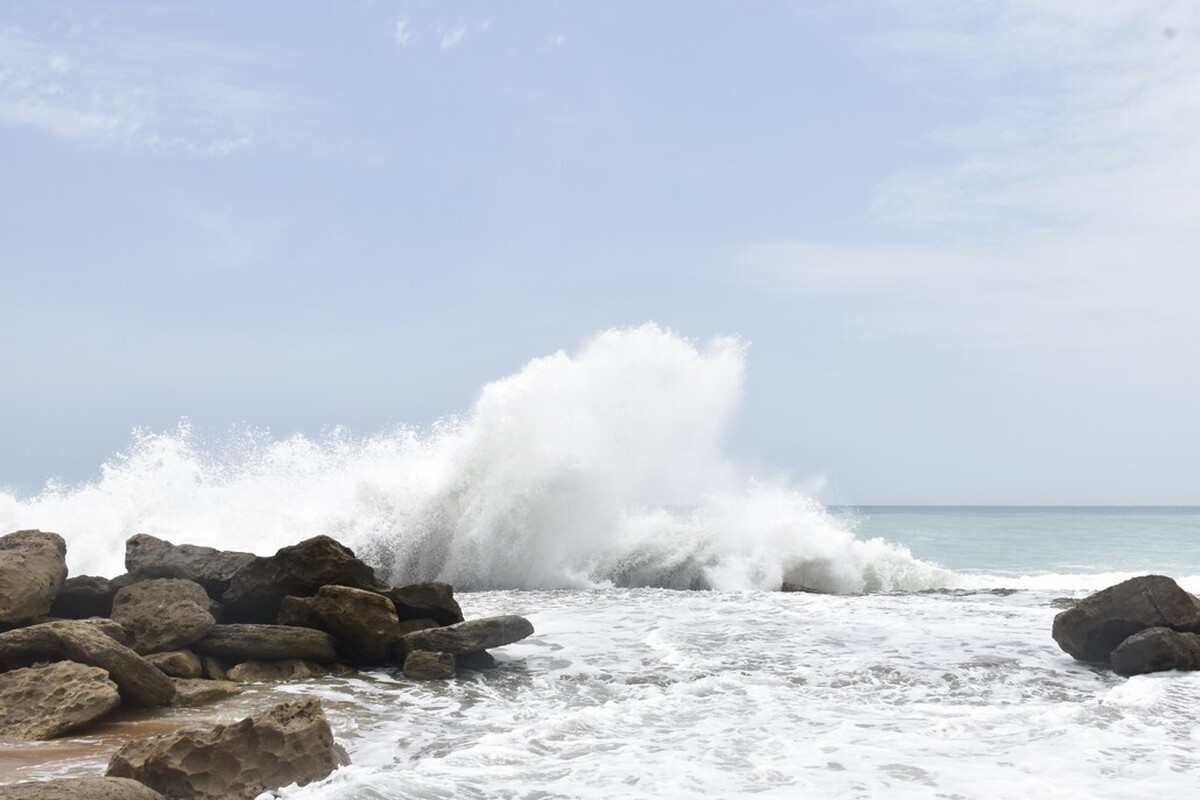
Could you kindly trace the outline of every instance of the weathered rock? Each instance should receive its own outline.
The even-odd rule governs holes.
[[[1163,627],[1150,627],[1130,636],[1114,649],[1111,655],[1111,664],[1118,674],[1128,676],[1168,670],[1200,670],[1200,634],[1179,632]]]
[[[200,660],[203,667],[203,677],[212,680],[227,680],[227,674],[228,664],[212,655],[200,655]]]
[[[410,679],[419,680],[444,680],[454,677],[456,660],[454,655],[449,653],[424,651],[416,651],[409,654],[406,658],[403,665],[403,674]]]
[[[453,596],[453,590],[450,585],[439,582],[425,582],[388,589],[384,594],[393,602],[400,620],[434,619],[440,625],[449,625],[464,621],[461,608]]]
[[[314,629],[288,626],[253,624],[231,624],[217,626],[206,636],[192,647],[196,652],[215,656],[235,662],[250,660],[277,660],[293,658],[306,659],[326,663],[337,661],[335,641],[329,634]]]
[[[388,587],[376,579],[373,569],[355,557],[352,551],[328,536],[317,536],[292,546],[280,549],[274,556],[256,558],[236,573],[222,599],[225,606],[223,620],[231,622],[249,622],[270,623],[277,619],[283,598],[290,595],[300,597],[312,596],[323,585],[337,585],[374,591],[385,591]]]
[[[485,650],[459,655],[456,660],[456,669],[459,671],[481,671],[493,669],[497,666],[497,662],[494,656]]]
[[[176,545],[148,534],[140,533],[129,538],[126,543],[125,566],[128,571],[144,578],[176,578],[189,580],[201,585],[214,600],[218,600],[228,588],[233,576],[256,558],[252,553],[219,550],[212,548],[186,544]]]
[[[247,661],[236,665],[227,671],[228,680],[247,683],[262,682],[284,682],[325,676],[331,674],[331,669],[315,662],[301,659],[286,659],[277,661]]]
[[[28,740],[39,740],[55,738],[103,716],[119,704],[120,698],[117,687],[103,669],[69,661],[60,661],[10,671],[0,675],[0,736],[12,736]]]
[[[123,701],[142,706],[159,706],[169,703],[175,691],[168,677],[134,651],[114,640],[84,621],[63,620],[30,626],[0,633],[0,667],[7,668],[26,666],[41,661],[69,660],[97,667],[107,671],[117,686]]]
[[[67,576],[65,540],[57,534],[33,530],[24,530],[0,536],[0,625],[22,625],[48,613]]]
[[[448,626],[418,631],[404,636],[403,641],[407,654],[420,650],[451,653],[457,655],[484,650],[509,644],[525,638],[534,632],[532,624],[525,618],[513,614],[467,621]]]
[[[1071,608],[1058,614],[1053,621],[1052,636],[1063,650],[1081,661],[1108,663],[1112,652],[1120,643],[1133,634],[1150,627],[1164,627],[1187,632],[1200,631],[1200,610],[1194,600],[1169,577],[1149,575],[1127,580],[1082,599]]]
[[[306,617],[313,626],[334,636],[339,654],[348,662],[358,664],[380,663],[388,659],[393,644],[400,636],[399,621],[392,603],[386,596],[365,590],[326,584],[314,596],[307,598],[287,597],[281,607],[281,619]]]
[[[141,783],[128,778],[89,777],[85,778],[64,778],[45,781],[27,782],[0,787],[0,800],[164,800],[162,795]]]
[[[179,707],[189,707],[203,705],[233,696],[240,693],[242,689],[236,682],[229,680],[216,680],[177,678],[172,678],[176,693],[171,705]]]
[[[68,619],[79,619],[95,617],[107,617],[111,614],[113,597],[116,591],[108,578],[87,575],[67,578],[55,598],[49,612],[50,616]]]
[[[113,756],[106,774],[136,779],[167,796],[184,800],[250,800],[264,791],[295,783],[304,785],[324,777],[349,760],[336,742],[316,698],[286,702],[236,723],[205,729],[189,729],[124,744]]]
[[[406,620],[401,620],[399,624],[399,628],[401,636],[418,631],[442,626],[436,620],[430,619],[408,619]]]
[[[178,650],[166,652],[153,653],[146,656],[146,660],[170,677],[185,679],[197,679],[203,677],[204,669],[200,659],[196,654],[188,650]]]
[[[37,624],[46,622],[65,621],[74,621],[84,623],[93,627],[121,644],[128,646],[128,637],[123,627],[113,619],[102,617],[89,617],[81,619],[59,618],[50,616],[39,618],[32,623]]]
[[[117,592],[113,600],[112,618],[123,626],[130,639],[130,645],[136,652],[149,653],[178,649],[189,645],[205,636],[217,624],[209,609],[211,601],[203,587],[193,581],[180,579],[153,579],[128,585]]]
[[[282,625],[300,627],[320,628],[319,621],[309,602],[311,598],[305,597],[287,596],[282,600],[279,613],[276,620],[277,624]]]

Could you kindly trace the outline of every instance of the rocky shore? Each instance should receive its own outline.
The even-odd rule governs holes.
[[[319,535],[265,557],[169,542],[141,533],[126,541],[125,574],[113,579],[90,576],[67,577],[65,541],[58,534],[32,530],[0,536],[0,742],[42,740],[69,735],[119,709],[198,705],[239,693],[242,683],[301,679],[365,667],[394,666],[411,680],[446,680],[465,670],[487,669],[495,663],[488,650],[528,637],[534,630],[526,618],[511,615],[465,621],[449,585],[433,582],[391,587],[343,544]],[[318,780],[349,760],[335,741],[318,700],[287,701],[233,724],[193,728],[126,742],[113,757],[103,777],[0,786],[0,800],[75,798],[253,798],[265,790]]]

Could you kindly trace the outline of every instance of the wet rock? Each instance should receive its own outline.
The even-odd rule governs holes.
[[[1200,634],[1179,632],[1166,627],[1151,627],[1130,636],[1114,649],[1111,655],[1111,661],[1114,671],[1125,676],[1172,670],[1200,670]]]
[[[239,694],[242,690],[235,681],[227,680],[217,680],[178,678],[172,678],[176,691],[172,705],[178,707],[190,707],[204,705]]]
[[[121,702],[118,689],[103,669],[70,661],[61,661],[0,673],[0,736],[11,736],[28,740],[41,740],[55,738],[104,716]]]
[[[39,624],[0,633],[0,667],[11,668],[30,665],[40,661],[70,660],[104,669],[119,689],[122,701],[141,706],[160,706],[169,703],[175,692],[169,678],[134,651],[111,638],[86,622],[69,620]]]
[[[161,794],[132,779],[103,777],[65,778],[45,781],[27,782],[0,787],[0,800],[164,800]]]
[[[1108,663],[1113,650],[1128,637],[1149,627],[1164,627],[1187,632],[1200,631],[1200,610],[1192,597],[1167,576],[1149,575],[1127,580],[1082,599],[1071,608],[1059,613],[1053,621],[1052,636],[1062,649],[1077,659],[1091,662]]]
[[[126,541],[125,564],[127,570],[144,578],[176,578],[190,580],[202,586],[212,599],[219,599],[228,588],[233,576],[256,558],[252,553],[219,550],[212,548],[187,544],[177,545],[144,533],[138,533]]]
[[[130,647],[140,653],[152,653],[185,647],[202,638],[217,624],[210,611],[211,601],[204,589],[194,581],[179,579],[152,579],[127,586],[118,591],[113,600],[112,618],[123,626],[130,640]]]
[[[325,585],[337,585],[374,591],[385,591],[388,587],[376,579],[373,569],[355,557],[353,551],[327,536],[317,536],[292,546],[280,549],[274,556],[256,558],[236,573],[221,600],[225,606],[223,620],[230,622],[272,623],[277,620],[283,599],[287,596],[308,597]]]
[[[146,660],[170,677],[186,679],[197,679],[203,677],[204,669],[200,659],[196,654],[188,650],[178,650],[166,652],[153,653],[146,656]]]
[[[0,625],[22,625],[49,613],[55,597],[65,582],[67,571],[65,560],[66,543],[58,534],[32,530],[24,530],[0,536]]]
[[[399,621],[399,628],[401,636],[418,631],[442,626],[436,620],[430,619],[407,619]]]
[[[525,638],[534,632],[532,624],[525,618],[513,614],[465,621],[448,626],[419,631],[405,635],[403,641],[406,652],[410,654],[420,650],[451,653],[456,655],[480,651],[509,644]]]
[[[50,616],[68,619],[80,619],[96,617],[107,617],[111,614],[113,598],[116,592],[109,579],[101,577],[87,575],[67,578],[54,600],[49,612]]]
[[[456,667],[458,671],[483,671],[493,669],[497,666],[497,662],[494,656],[490,653],[486,651],[476,651],[478,652],[466,653],[458,656],[456,660]]]
[[[453,590],[450,585],[439,582],[424,582],[389,589],[384,593],[393,603],[400,620],[434,619],[439,625],[449,625],[464,621],[461,609],[453,596]]]
[[[277,661],[249,661],[238,664],[228,670],[227,675],[229,680],[246,683],[265,682],[284,682],[325,676],[334,672],[330,667],[303,659],[285,659]]]
[[[419,680],[444,680],[454,677],[456,660],[453,654],[440,652],[416,651],[409,654],[406,658],[403,665],[403,674],[410,679]]]
[[[286,702],[236,723],[205,729],[190,729],[124,744],[114,755],[108,767],[107,775],[134,778],[167,796],[184,800],[250,800],[265,791],[294,783],[304,785],[320,779],[348,761],[344,751],[334,741],[331,730],[316,698]]]
[[[231,624],[216,626],[210,633],[194,645],[193,649],[198,653],[216,656],[234,662],[253,660],[279,660],[293,658],[306,659],[324,663],[337,661],[334,637],[322,631],[308,628],[259,624]]]
[[[344,586],[328,585],[320,588],[314,596],[307,598],[287,597],[282,605],[280,620],[303,618],[311,625],[330,634],[336,639],[338,652],[348,662],[358,664],[380,663],[388,659],[393,644],[400,636],[399,620],[392,602],[381,594]]]

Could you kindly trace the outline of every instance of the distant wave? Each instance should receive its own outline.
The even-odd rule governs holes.
[[[338,430],[319,440],[298,436],[280,439],[253,432],[224,447],[198,441],[186,424],[168,433],[137,432],[129,449],[102,466],[99,479],[79,486],[50,486],[32,498],[0,493],[0,529],[41,527],[67,536],[71,573],[121,573],[124,538],[146,531],[171,540],[266,553],[310,535],[327,532],[350,545],[395,581],[442,579],[462,588],[568,588],[608,586],[777,590],[785,580],[825,592],[917,590],[957,585],[954,574],[915,559],[905,549],[877,540],[864,541],[816,502],[785,482],[758,480],[725,455],[726,434],[741,401],[744,345],[724,337],[700,346],[654,324],[600,332],[573,355],[561,352],[535,359],[516,374],[485,386],[469,413],[422,431],[404,428],[361,439]]]

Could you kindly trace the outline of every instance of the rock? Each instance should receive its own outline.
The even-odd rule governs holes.
[[[318,619],[309,602],[310,598],[304,597],[287,596],[282,601],[276,623],[280,625],[316,628],[320,627]]]
[[[89,617],[76,620],[68,618],[64,619],[51,616],[38,618],[33,624],[40,624],[45,622],[66,621],[72,621],[84,623],[98,630],[121,644],[128,646],[128,637],[123,627],[112,619],[101,617]]]
[[[1165,627],[1180,631],[1193,632],[1200,630],[1200,610],[1194,600],[1169,577],[1149,575],[1129,579],[1082,599],[1071,608],[1061,612],[1053,620],[1052,636],[1063,650],[1081,661],[1108,663],[1113,650],[1129,636],[1149,627]]]
[[[169,797],[185,800],[250,800],[264,791],[296,783],[302,786],[320,779],[348,761],[344,750],[337,745],[317,698],[289,701],[238,722],[209,729],[188,729],[157,737],[126,742],[111,759],[107,775],[133,778]]]
[[[325,585],[311,598],[287,597],[281,607],[281,620],[305,618],[313,626],[330,634],[336,639],[338,651],[347,662],[358,664],[380,663],[388,659],[393,644],[400,636],[399,620],[392,602],[386,596],[365,590],[342,586]]]
[[[385,591],[388,587],[376,579],[372,568],[356,558],[352,551],[328,536],[317,536],[292,546],[280,549],[274,556],[256,558],[235,574],[222,598],[225,607],[223,619],[230,622],[246,622],[269,623],[277,620],[283,599],[287,596],[307,597],[313,595],[323,585],[337,585],[374,591]]]
[[[493,669],[497,666],[497,662],[494,656],[485,650],[459,655],[456,660],[456,669],[459,671],[481,671]]]
[[[67,576],[65,540],[57,534],[31,530],[24,530],[0,536],[0,625],[22,625],[48,613]]]
[[[277,661],[247,661],[236,665],[227,671],[228,680],[247,683],[262,682],[283,682],[325,676],[331,674],[331,669],[315,662],[301,659],[286,659]]]
[[[440,627],[440,623],[432,619],[409,619],[405,620],[401,620],[399,624],[399,628],[401,636],[417,631],[432,628]]]
[[[203,667],[203,676],[208,679],[213,680],[227,680],[227,664],[212,656],[208,655],[200,655],[200,660]]]
[[[0,736],[12,736],[28,740],[41,740],[55,738],[105,715],[120,703],[118,688],[109,678],[106,670],[70,661],[59,661],[10,671],[0,675]]]
[[[170,677],[186,679],[197,679],[204,676],[204,668],[199,657],[189,649],[149,654],[145,659]]]
[[[525,638],[534,632],[532,624],[525,618],[513,614],[466,621],[448,626],[419,631],[405,635],[403,640],[406,651],[410,654],[419,650],[451,653],[456,655],[479,651],[512,643]]]
[[[453,590],[450,585],[438,582],[425,582],[388,589],[384,594],[393,602],[400,620],[433,619],[440,625],[449,625],[464,621],[462,611],[453,596]]]
[[[403,665],[403,674],[410,679],[419,680],[444,680],[454,677],[456,660],[453,654],[441,652],[416,651],[409,654],[406,658]]]
[[[141,654],[178,649],[189,645],[203,637],[217,624],[209,610],[211,601],[203,587],[193,581],[180,579],[152,579],[127,586],[117,591],[113,603],[112,618],[123,626],[130,639],[130,647]]]
[[[43,781],[27,782],[0,787],[0,800],[164,800],[161,794],[138,782],[127,778],[89,777],[85,778],[66,778]]]
[[[1116,673],[1127,676],[1170,670],[1200,670],[1200,634],[1179,632],[1163,627],[1150,627],[1130,636],[1114,649],[1111,655],[1111,663]]]
[[[249,660],[276,660],[297,658],[329,663],[337,660],[335,641],[329,634],[314,629],[274,625],[250,624],[217,625],[209,634],[194,645],[193,649],[199,653],[211,655],[237,662]]]
[[[114,640],[86,622],[63,620],[44,623],[0,633],[0,667],[9,668],[29,665],[39,661],[69,660],[105,669],[118,688],[123,701],[140,706],[160,706],[169,703],[175,691],[168,677],[134,651]]]
[[[173,678],[172,682],[176,691],[172,705],[178,707],[189,707],[207,704],[239,694],[242,690],[238,684],[230,680],[217,680]]]
[[[106,578],[94,576],[78,576],[66,579],[54,600],[49,612],[51,616],[60,618],[77,619],[96,617],[107,617],[111,614],[113,598],[116,590]]]
[[[214,600],[218,600],[228,588],[233,576],[257,557],[251,553],[221,550],[187,544],[177,545],[144,533],[138,533],[126,541],[125,564],[127,570],[144,578],[176,578],[189,580],[201,585]]]

